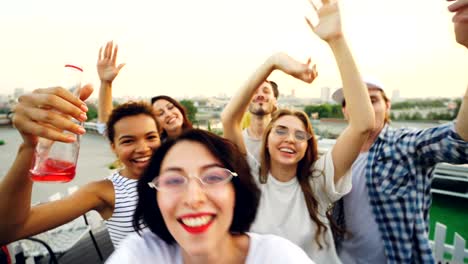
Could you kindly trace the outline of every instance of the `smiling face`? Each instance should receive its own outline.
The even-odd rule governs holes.
[[[188,184],[184,190],[174,193],[161,191],[157,191],[157,202],[166,226],[171,234],[187,255],[205,255],[213,252],[225,239],[230,238],[229,229],[232,222],[235,203],[235,192],[232,183],[204,188],[199,180],[195,178],[217,167],[224,167],[222,163],[203,145],[197,142],[183,140],[177,143],[167,152],[161,165],[160,174],[177,172],[188,177],[190,175]]]
[[[164,99],[159,99],[153,103],[152,108],[153,106],[153,111],[155,115],[162,130],[164,130],[170,135],[181,132],[183,123],[184,122],[182,113],[174,104]]]
[[[130,178],[139,179],[142,173],[149,163],[153,150],[161,145],[159,135],[155,121],[153,118],[145,114],[140,114],[133,116],[128,116],[121,119],[114,124],[115,135],[111,146],[113,151],[125,166],[121,173],[123,175]]]
[[[307,132],[303,122],[298,117],[291,115],[284,115],[279,118],[273,123],[272,128],[268,133],[267,142],[267,150],[269,153],[271,163],[276,163],[285,166],[296,166],[304,156],[308,145],[308,140],[300,140],[296,139],[295,134],[300,133]],[[287,128],[288,132],[287,134],[282,133]]]
[[[276,105],[276,101],[271,84],[267,82],[263,82],[257,89],[253,97],[248,109],[251,114],[256,115],[268,115],[272,113],[275,109]]]

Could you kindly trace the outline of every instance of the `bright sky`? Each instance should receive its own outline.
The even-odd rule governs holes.
[[[114,95],[148,96],[163,94],[179,97],[183,96],[233,94],[254,69],[275,51],[284,51],[296,58],[305,61],[309,56],[317,63],[319,77],[313,84],[308,85],[279,73],[274,73],[272,77],[279,84],[281,93],[289,94],[294,88],[297,96],[318,97],[322,86],[339,87],[340,81],[333,57],[328,47],[311,32],[304,21],[304,15],[313,16],[313,11],[307,0],[173,0],[169,1],[153,0],[144,1],[140,0],[99,0],[64,1],[56,0],[19,0],[3,2],[0,6],[0,94],[11,94],[14,88],[23,87],[27,90],[54,85],[60,78],[63,64],[70,63],[82,65],[85,71],[84,82],[92,82],[98,89],[99,81],[95,67],[99,47],[112,39],[120,45],[119,61],[127,63],[114,83]],[[341,4],[345,33],[362,73],[378,78],[390,90],[399,89],[403,97],[447,96],[462,96],[468,82],[468,51],[455,43],[451,18],[445,0],[343,0]]]

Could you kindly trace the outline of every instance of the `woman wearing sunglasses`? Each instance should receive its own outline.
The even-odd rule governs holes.
[[[259,199],[259,190],[250,174],[248,164],[235,146],[231,142],[206,131],[195,129],[184,133],[175,140],[170,139],[155,152],[147,169],[137,185],[139,198],[134,217],[134,226],[141,236],[135,234],[128,237],[106,263],[313,263],[301,249],[286,239],[272,235],[263,235],[247,233],[256,215]],[[150,231],[140,232],[142,224],[149,227]]]
[[[319,158],[317,152],[317,143],[307,115],[303,111],[279,110],[273,114],[272,119],[264,132],[259,162],[251,155],[247,155],[251,171],[262,193],[257,217],[251,228],[252,232],[281,235],[298,245],[317,263],[340,263],[334,246],[330,223],[327,217],[328,206],[351,190],[351,179],[349,169],[359,153],[360,149],[374,125],[374,116],[367,89],[362,80],[342,33],[338,6],[336,2],[323,1],[323,6],[317,11],[320,21],[315,27],[307,20],[312,30],[329,45],[335,56],[342,79],[346,101],[350,103],[345,114],[349,120],[348,126],[337,140],[335,146],[327,153]],[[241,134],[241,118],[257,87],[275,70],[280,70],[294,77],[309,83],[317,76],[314,67],[310,68],[310,60],[305,64],[294,60],[281,52],[272,56],[257,70],[223,111],[222,116],[225,136],[236,144],[242,152],[247,153]]]

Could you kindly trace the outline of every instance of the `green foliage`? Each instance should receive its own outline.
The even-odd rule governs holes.
[[[309,105],[305,106],[304,111],[309,117],[314,113],[318,113],[320,119],[321,118],[343,118],[342,110],[341,109],[341,105],[333,104],[324,104],[320,105]]]
[[[437,120],[452,120],[452,113],[446,112],[445,113],[429,112],[426,117],[423,117],[421,113],[417,112],[416,112],[412,114],[404,112],[399,114],[397,119],[394,114],[390,114],[391,120],[402,121],[419,121],[428,120],[432,121]]]
[[[449,113],[441,113],[429,112],[426,119],[431,120],[452,120],[452,118],[453,114]]]
[[[455,102],[457,105],[454,111],[451,119],[453,120],[454,118],[455,120],[460,109],[462,101],[461,99],[456,99]]]
[[[218,128],[215,128],[210,131],[211,132],[219,136],[223,136],[223,130]]]
[[[98,116],[98,111],[96,105],[88,103],[87,104],[88,109],[87,116],[87,121],[90,121],[97,118]]]
[[[411,120],[423,120],[423,117],[421,113],[417,112],[416,112],[411,116]]]
[[[197,107],[195,107],[194,102],[190,100],[185,99],[180,101],[179,101],[185,108],[187,110],[187,114],[188,118],[193,124],[197,123],[196,119],[196,115],[198,111]]]
[[[414,100],[407,100],[402,102],[392,103],[392,109],[398,110],[399,109],[409,109],[418,107],[419,108],[434,108],[445,107],[446,101],[447,103],[448,99],[416,99]]]
[[[4,140],[0,140],[0,145],[4,145],[5,143],[5,141]]]
[[[119,161],[121,160],[115,160],[115,161],[111,163],[108,165],[108,169],[113,170],[119,168],[123,166],[121,162]]]

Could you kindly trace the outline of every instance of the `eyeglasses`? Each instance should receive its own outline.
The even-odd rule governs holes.
[[[300,142],[309,140],[313,136],[305,131],[298,130],[294,130],[293,133],[295,140]],[[277,125],[279,126],[277,126],[273,128],[273,132],[279,137],[283,137],[281,138],[287,137],[290,133],[290,129],[287,127]]]
[[[225,168],[216,167],[212,167],[207,169],[199,176],[190,175],[188,176],[179,171],[168,171],[158,176],[152,181],[148,183],[149,186],[163,192],[178,192],[183,191],[187,187],[189,182],[189,178],[194,178],[198,179],[204,188],[210,188],[223,185],[227,183],[234,177],[238,176],[238,174],[229,170]]]

